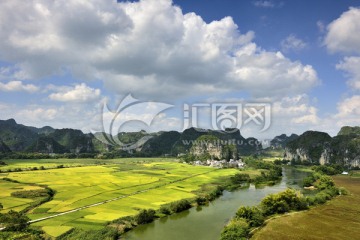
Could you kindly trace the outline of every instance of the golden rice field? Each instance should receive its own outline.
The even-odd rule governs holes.
[[[68,160],[40,160],[43,162],[19,161],[13,161],[16,167],[42,166],[52,168],[61,163],[70,168],[49,169],[32,171],[11,172],[1,173],[0,178],[7,177],[20,183],[16,183],[0,180],[0,201],[4,206],[3,212],[13,209],[18,211],[27,207],[32,200],[16,198],[9,195],[14,191],[35,189],[46,185],[57,192],[53,199],[33,209],[27,214],[30,219],[37,219],[53,215],[111,199],[124,197],[120,199],[35,223],[32,225],[41,227],[46,233],[54,237],[61,235],[74,227],[84,229],[100,229],[109,221],[122,217],[137,214],[140,209],[158,209],[161,205],[185,198],[193,198],[197,195],[194,193],[204,187],[220,181],[238,172],[236,169],[217,169],[201,166],[193,166],[166,159],[136,159],[109,160],[106,165],[94,165],[95,161],[77,160],[73,163]],[[9,161],[6,168],[14,167]],[[249,171],[253,175],[257,175],[258,171]]]

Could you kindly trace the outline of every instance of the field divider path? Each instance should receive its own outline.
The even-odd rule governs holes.
[[[207,174],[211,172],[217,171],[220,169],[213,169],[213,170],[202,173],[196,174],[183,178],[175,180],[162,184],[146,189],[138,191],[128,194],[124,195],[114,198],[96,203],[84,206],[70,210],[64,212],[41,218],[32,220],[28,222],[30,224],[38,222],[57,217],[64,215],[82,210],[89,208],[94,207],[122,199],[139,194],[150,191],[151,190],[169,185],[175,183],[187,180],[188,179],[202,175]],[[0,231],[2,230],[4,229],[0,229]]]

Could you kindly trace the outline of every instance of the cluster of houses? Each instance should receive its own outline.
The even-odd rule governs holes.
[[[193,165],[202,166],[207,166],[219,168],[243,168],[245,167],[245,163],[240,159],[238,160],[230,159],[229,161],[223,160],[213,160],[199,161],[195,161],[194,160]]]

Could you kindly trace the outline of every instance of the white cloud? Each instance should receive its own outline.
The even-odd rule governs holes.
[[[248,92],[252,95],[265,97],[282,96],[287,93],[300,94],[316,85],[318,81],[316,72],[311,66],[292,61],[279,53],[265,51],[253,42],[254,32],[241,33],[231,17],[226,17],[220,20],[207,23],[199,16],[194,13],[185,14],[169,0],[145,0],[137,2],[117,2],[112,0],[70,1],[54,1],[40,0],[36,1],[6,0],[0,2],[0,37],[4,40],[0,42],[1,61],[16,63],[9,72],[18,79],[38,79],[64,73],[68,73],[81,80],[94,79],[103,81],[105,86],[111,91],[122,94],[133,93],[138,96],[161,100],[194,95],[208,94],[238,90]]]
[[[336,65],[336,69],[344,71],[349,79],[348,84],[353,90],[360,90],[360,56],[359,58],[360,50],[360,35],[357,33],[360,32],[360,8],[351,7],[348,11],[344,12],[341,16],[329,24],[327,28],[328,32],[325,38],[325,44],[330,52],[338,52],[347,55]]]
[[[276,6],[272,1],[260,0],[259,1],[255,1],[253,2],[254,6],[258,7],[267,8],[274,8]]]
[[[344,12],[339,18],[330,23],[327,27],[328,32],[325,38],[325,42],[324,42],[326,46],[330,52],[353,53],[360,54],[360,35],[358,34],[360,31],[360,8],[351,7],[348,11]]]
[[[306,42],[298,38],[293,34],[290,34],[287,38],[281,41],[281,46],[283,51],[286,52],[291,51],[289,50],[299,51],[303,49],[307,46]]]
[[[353,88],[351,89],[360,90],[360,57],[345,57],[340,63],[336,65],[336,68],[342,70],[346,72],[349,78],[349,82],[347,83]]]
[[[49,97],[52,100],[64,102],[78,102],[82,103],[95,101],[100,99],[100,95],[101,93],[100,89],[94,89],[90,87],[89,88],[86,84],[82,83],[83,84],[75,85],[72,89],[61,87],[59,92],[50,94]]]
[[[284,97],[272,103],[271,124],[269,129],[261,133],[255,129],[250,129],[245,126],[243,130],[241,130],[247,137],[254,136],[260,139],[271,139],[275,136],[283,133],[288,134],[296,133],[297,134],[301,134],[305,131],[313,129],[317,129],[318,131],[322,120],[318,115],[318,111],[313,102],[309,98],[306,94],[302,94],[289,97]]]
[[[24,84],[20,81],[11,81],[7,83],[1,83],[0,81],[0,91],[11,92],[21,91],[25,91],[31,93],[37,92],[39,89],[40,88],[32,84]]]
[[[336,118],[338,121],[338,125],[342,126],[345,125],[355,125],[359,126],[360,124],[360,95],[355,95],[353,96],[345,99],[339,103],[337,107],[338,111],[338,115],[337,113]]]
[[[317,109],[312,106],[308,96],[304,94],[303,95],[299,95],[292,97],[285,97],[278,101],[274,103],[273,108],[273,113],[274,117],[280,119],[284,118],[287,122],[298,124],[316,124],[320,121],[317,115]]]
[[[35,108],[27,109],[23,109],[19,111],[16,113],[17,119],[25,119],[28,121],[33,121],[31,122],[38,121],[53,121],[58,116],[59,112],[59,110],[55,108],[37,107]]]

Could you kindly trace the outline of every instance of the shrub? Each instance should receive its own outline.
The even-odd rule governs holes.
[[[18,212],[11,210],[8,213],[4,214],[0,214],[0,221],[7,231],[21,231],[27,228],[29,219],[28,217]]]
[[[251,179],[250,178],[249,174],[243,174],[239,173],[237,174],[236,174],[230,178],[232,184],[240,184],[246,182],[247,182]]]
[[[303,179],[303,186],[306,187],[312,186],[313,184],[316,180],[315,176],[312,174],[308,176]]]
[[[146,209],[142,209],[135,217],[135,221],[139,224],[144,224],[149,223],[153,221],[155,217],[155,210],[151,209],[145,210]]]
[[[349,193],[345,188],[341,187],[337,190],[339,190],[338,193],[339,191],[339,195],[348,195]]]
[[[160,213],[167,215],[169,215],[171,212],[169,208],[170,207],[165,206],[161,206],[159,210]]]
[[[199,198],[198,196],[195,200],[198,206],[205,205],[207,203],[207,199],[204,197],[199,196]]]
[[[324,204],[326,201],[326,195],[321,192],[317,194],[316,194],[314,198],[314,203],[317,204]]]
[[[171,211],[177,213],[188,209],[191,208],[191,204],[188,200],[184,199],[176,202],[171,203],[170,206]]]
[[[249,226],[245,219],[240,219],[235,219],[231,220],[229,224],[222,230],[220,240],[244,240],[248,238],[250,230]]]
[[[265,215],[267,216],[275,214],[283,213],[287,212],[291,210],[302,210],[307,208],[307,203],[306,199],[297,192],[296,191],[291,189],[288,189],[284,191],[276,194],[271,194],[264,198],[261,202],[261,206]]]
[[[264,222],[265,219],[262,212],[259,208],[255,207],[242,207],[240,208],[239,208],[236,214],[236,218],[241,218],[246,219],[249,224],[250,227],[256,227],[261,226]]]
[[[330,177],[325,175],[321,175],[319,179],[316,181],[314,185],[319,189],[322,190],[333,187],[335,185],[333,179]]]
[[[222,187],[218,186],[217,185],[216,189],[214,189],[211,193],[206,196],[207,200],[211,201],[217,198],[217,197],[222,195],[223,189]]]
[[[55,239],[63,240],[82,239],[93,239],[110,240],[114,240],[119,239],[119,234],[115,228],[107,227],[104,228],[99,230],[89,230],[85,231],[80,229],[75,229]]]
[[[51,189],[39,189],[37,190],[19,191],[13,192],[12,191],[11,196],[19,198],[28,198],[32,199],[33,198],[44,197],[53,196],[53,193]]]

